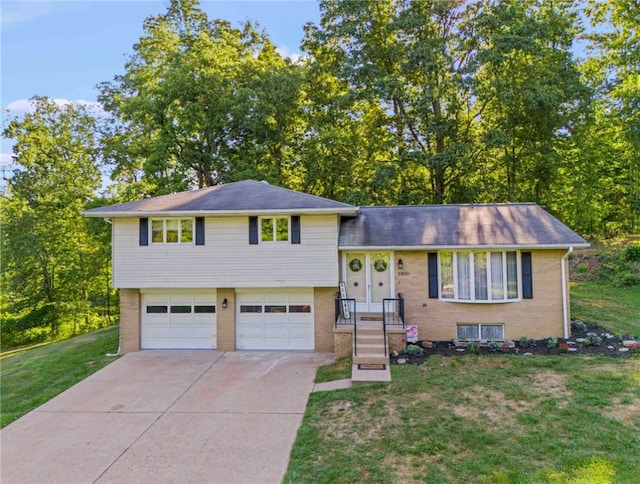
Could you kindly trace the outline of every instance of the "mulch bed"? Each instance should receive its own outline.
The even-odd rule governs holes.
[[[531,355],[604,355],[612,357],[629,357],[635,355],[640,355],[640,345],[633,346],[624,351],[623,341],[635,339],[629,335],[620,336],[613,336],[602,327],[586,324],[584,330],[576,328],[572,326],[571,337],[567,339],[557,338],[557,346],[549,347],[549,339],[522,341],[515,340],[510,347],[479,345],[475,348],[456,347],[453,341],[419,341],[415,344],[423,349],[423,355],[415,355],[406,353],[390,356],[391,363],[404,363],[413,364],[422,364],[432,355],[441,355],[446,357],[478,355],[507,354],[526,356]],[[601,338],[599,344],[594,344],[598,341],[594,336]],[[640,342],[636,337],[635,341]]]

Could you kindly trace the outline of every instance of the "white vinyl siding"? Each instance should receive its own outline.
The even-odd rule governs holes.
[[[139,218],[113,219],[113,250],[114,286],[118,288],[170,288],[174,287],[191,288],[224,287],[321,287],[338,286],[338,253],[337,249],[338,215],[301,215],[300,222],[303,242],[299,244],[248,244],[249,215],[224,217],[205,217],[205,246],[189,244],[151,244],[147,246],[139,246]]]

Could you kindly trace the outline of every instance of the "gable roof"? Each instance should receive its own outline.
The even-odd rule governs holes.
[[[436,247],[440,248],[479,247],[493,246],[498,247],[528,246],[533,247],[548,247],[589,246],[585,240],[535,203],[516,203],[510,204],[454,205],[436,205],[381,207],[361,207],[358,217],[342,220],[339,238],[339,248],[393,247],[403,248]]]
[[[154,197],[143,200],[85,210],[84,215],[91,217],[124,217],[156,215],[163,216],[175,215],[180,216],[204,214],[211,212],[220,215],[271,213],[297,212],[302,213],[338,213],[356,215],[357,207],[327,199],[252,180],[245,180],[201,189]]]

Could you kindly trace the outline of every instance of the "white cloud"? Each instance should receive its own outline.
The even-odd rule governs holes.
[[[72,104],[85,107],[89,113],[100,116],[107,114],[100,103],[96,102],[79,99],[80,100],[70,100],[62,98],[54,98],[53,100],[56,105],[61,107],[67,105]],[[6,106],[6,109],[13,114],[30,113],[34,112],[33,106],[30,100],[26,99],[22,99],[13,101]]]
[[[288,58],[295,64],[301,61],[303,58],[302,54],[295,52],[291,51],[287,46],[280,46],[276,48],[276,52],[285,58]]]
[[[19,24],[40,16],[48,15],[52,10],[52,3],[48,1],[24,1],[12,2],[2,2],[0,9],[1,16],[0,25],[4,27],[11,25]]]
[[[3,166],[7,166],[13,163],[13,154],[1,153],[0,154],[0,165]]]

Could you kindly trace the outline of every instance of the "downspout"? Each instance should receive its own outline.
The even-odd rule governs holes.
[[[566,254],[561,258],[562,298],[563,320],[564,336],[565,340],[569,338],[569,322],[568,313],[569,315],[567,298],[568,292],[568,285],[566,269],[566,263],[568,256],[573,252],[573,248],[574,247],[570,246]]]
[[[120,356],[121,354],[120,350],[121,350],[120,340],[120,336],[119,335],[118,342],[119,340],[119,345],[117,350],[116,353],[108,353],[105,355],[111,357]],[[111,219],[104,217],[103,220],[107,223],[113,226],[113,223]],[[113,228],[112,230],[112,253],[113,251]],[[108,301],[110,301],[109,294],[108,296]],[[110,304],[110,302],[107,303]],[[113,258],[113,253],[112,256]]]

